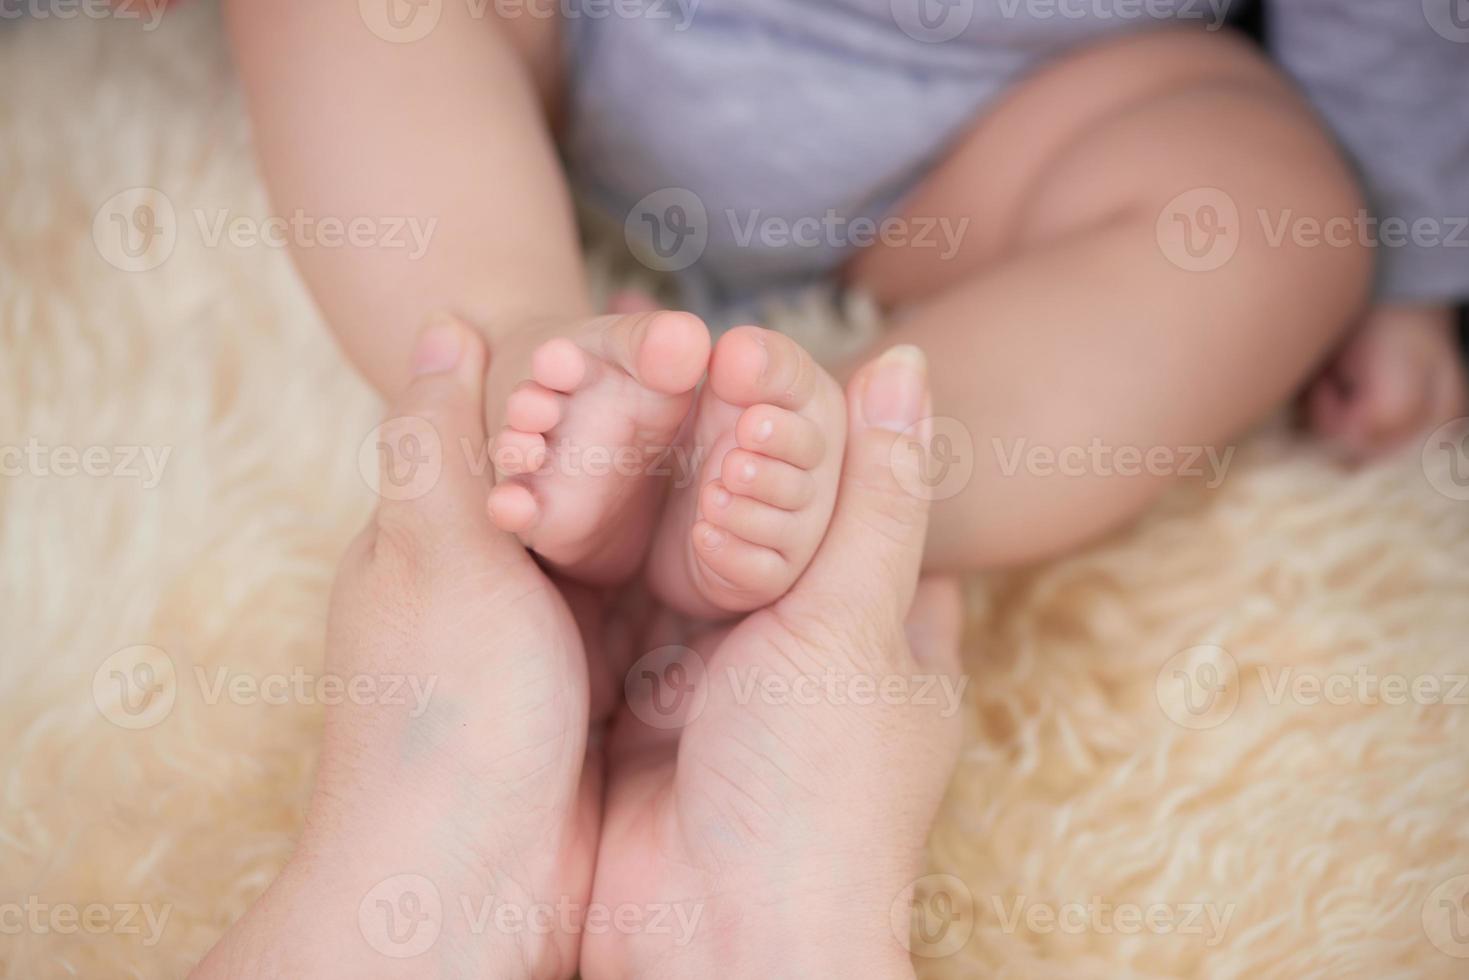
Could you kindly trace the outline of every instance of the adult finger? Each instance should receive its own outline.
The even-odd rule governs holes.
[[[958,676],[961,672],[960,645],[964,617],[962,591],[957,581],[947,577],[927,577],[919,581],[904,628],[913,657],[921,667],[950,676]]]
[[[404,531],[408,540],[429,550],[465,539],[469,531],[480,544],[489,525],[485,514],[486,476],[486,440],[483,405],[487,352],[478,333],[456,318],[441,313],[430,320],[414,346],[411,381],[390,405],[387,419],[377,430],[380,504],[377,517],[378,528]]]
[[[917,347],[902,345],[890,349],[858,371],[848,386],[848,440],[835,511],[821,548],[791,594],[798,602],[820,602],[824,597],[841,596],[845,607],[870,610],[878,625],[898,628],[906,617],[918,578],[928,521],[929,499],[917,489],[926,447],[923,421],[930,407],[925,356]]]

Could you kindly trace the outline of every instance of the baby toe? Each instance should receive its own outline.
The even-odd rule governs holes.
[[[745,407],[760,403],[768,403],[784,408],[799,411],[811,401],[817,390],[822,372],[808,353],[796,342],[779,333],[753,326],[741,326],[731,330],[723,336],[715,347],[709,367],[709,385],[717,397],[733,405]]]
[[[532,354],[531,371],[533,379],[546,388],[557,392],[570,393],[576,390],[585,380],[589,371],[587,356],[571,339],[555,338],[540,345]]]
[[[562,417],[562,401],[564,396],[534,381],[526,381],[519,386],[507,397],[505,421],[508,427],[528,433],[545,433],[556,425]]]
[[[490,492],[487,502],[487,509],[491,520],[497,528],[508,533],[521,533],[533,526],[539,517],[539,506],[530,490],[518,482],[506,482],[495,486]]]
[[[715,481],[708,484],[701,493],[700,510],[705,521],[717,528],[757,545],[781,552],[783,543],[789,542],[798,535],[798,515],[764,503],[753,498],[732,493],[721,483]]]
[[[736,442],[743,449],[779,460],[803,469],[812,469],[820,463],[826,451],[826,440],[819,426],[813,421],[793,411],[765,403],[747,408],[741,415],[736,427]]]
[[[789,565],[782,555],[770,548],[755,544],[705,521],[698,521],[691,531],[695,553],[700,559],[706,594],[714,594],[728,611],[741,611],[762,605],[784,592],[789,585]]]
[[[708,366],[710,345],[708,329],[701,319],[690,313],[662,310],[615,317],[605,327],[600,337],[600,352],[605,359],[621,368],[643,386],[661,394],[676,395],[691,391],[703,376]]]
[[[538,433],[524,432],[515,429],[507,428],[501,430],[496,439],[492,458],[498,472],[507,475],[514,475],[534,473],[544,465],[547,455],[547,449],[544,437]]]
[[[804,507],[813,500],[817,488],[811,472],[785,462],[741,449],[735,449],[726,454],[722,462],[720,479],[730,491],[790,512]]]

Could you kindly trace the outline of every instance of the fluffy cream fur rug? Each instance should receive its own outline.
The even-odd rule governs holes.
[[[209,247],[200,223],[267,213],[214,15],[206,5],[186,5],[152,33],[138,21],[86,18],[0,27],[0,448],[0,629],[0,962],[5,976],[180,976],[265,886],[290,851],[310,782],[321,708],[300,697],[219,697],[219,682],[318,669],[326,598],[337,556],[372,504],[358,461],[379,406],[341,361],[279,249],[225,242]],[[1143,525],[1068,561],[975,584],[969,651],[968,747],[934,838],[916,949],[923,977],[1314,976],[1410,977],[1469,975],[1469,690],[1469,514],[1444,460],[1419,454],[1349,477],[1280,437],[1261,437],[1242,449],[1222,490],[1182,486]],[[117,217],[169,216],[177,236],[138,256],[118,251]],[[831,309],[787,315],[809,337],[852,339]]]

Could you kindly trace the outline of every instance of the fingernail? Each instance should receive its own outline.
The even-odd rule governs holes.
[[[758,367],[753,374],[756,379],[764,379],[770,367],[770,354],[764,333],[757,333],[756,338],[758,349]]]
[[[445,372],[454,368],[458,363],[464,348],[463,328],[452,318],[444,314],[438,314],[433,317],[420,336],[413,357],[412,366],[415,376]]]
[[[883,353],[872,367],[861,402],[862,416],[869,426],[901,433],[921,419],[926,396],[927,380],[926,357],[918,347],[904,344],[896,346]]]

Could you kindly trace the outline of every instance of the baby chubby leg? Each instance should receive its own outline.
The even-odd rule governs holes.
[[[938,432],[946,435],[950,461],[973,468],[962,488],[946,486],[931,515],[927,565],[959,570],[1026,563],[1079,546],[1138,515],[1192,461],[1225,459],[1226,445],[1290,397],[1363,306],[1370,282],[1369,256],[1356,244],[1334,247],[1290,233],[1292,223],[1352,219],[1362,205],[1358,191],[1331,141],[1291,86],[1245,43],[1222,34],[1158,30],[1084,50],[1033,74],[984,116],[898,211],[899,220],[968,222],[958,251],[878,244],[854,256],[849,277],[895,311],[896,328],[883,341],[915,344],[929,356]],[[1117,465],[1152,451],[1148,468]],[[1057,468],[1059,454],[1081,467]]]

